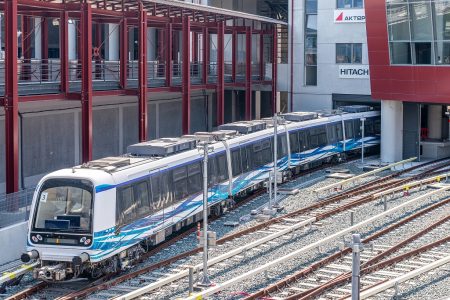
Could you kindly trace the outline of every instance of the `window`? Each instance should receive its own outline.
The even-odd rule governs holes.
[[[355,8],[363,8],[363,0],[337,0],[337,7],[338,9]]]
[[[37,202],[37,207],[33,223],[33,230],[58,231],[82,233],[88,233],[91,231],[92,197],[93,188],[92,184],[84,180],[62,179],[49,179],[42,186]]]
[[[187,171],[185,166],[173,170],[173,177],[174,197],[176,202],[177,202],[188,196],[187,187]]]
[[[201,166],[202,166],[200,162],[195,162],[195,163],[188,165],[188,193],[191,195],[197,193],[201,191],[203,186],[202,179],[202,171]]]
[[[362,62],[362,44],[360,43],[337,43],[336,46],[336,63],[343,64],[361,64]]]
[[[241,150],[239,149],[235,149],[231,151],[232,167],[232,176],[234,177],[239,175],[242,174],[241,155]]]
[[[304,82],[306,86],[317,86],[317,0],[306,0],[305,3],[305,34],[304,38],[305,50],[304,48],[305,54],[305,77]]]
[[[298,132],[292,132],[289,134],[290,138],[290,144],[291,152],[294,153],[299,153],[300,151],[300,145],[298,137]]]
[[[143,216],[147,214],[151,211],[151,209],[149,201],[149,194],[148,189],[147,182],[139,182],[141,183],[137,183],[134,187],[134,199],[136,203],[137,215],[139,216]]]
[[[129,223],[136,219],[137,213],[136,204],[134,200],[133,187],[129,186],[121,189],[118,191],[117,204],[116,212],[117,222],[120,225],[128,224]]]

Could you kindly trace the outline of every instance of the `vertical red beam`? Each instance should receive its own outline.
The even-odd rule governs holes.
[[[158,45],[157,43],[158,51],[157,49],[158,56],[158,60],[160,64],[165,58],[164,39],[164,30],[162,29],[158,29]]]
[[[18,82],[17,73],[18,69],[17,62],[18,49],[17,36],[17,0],[7,0],[4,2],[5,30],[5,94],[4,99],[5,121],[5,138],[6,180],[6,192],[9,193],[17,192],[19,188],[19,143],[18,120]],[[12,202],[6,206],[12,211],[18,210],[18,203]]]
[[[193,58],[193,62],[198,63],[198,51],[199,53],[198,46],[198,33],[196,32],[195,31],[192,35],[193,40],[192,44]]]
[[[246,27],[246,70],[245,91],[246,91],[245,98],[245,119],[247,120],[251,120],[252,116],[252,74],[251,70],[252,64],[251,66],[252,52],[252,36],[251,27]]]
[[[172,23],[168,23],[167,25],[166,23],[166,28],[165,32],[166,32],[165,36],[166,40],[165,44],[166,52],[166,60],[165,58],[166,64],[166,86],[170,87],[171,85],[172,87],[172,76],[173,72],[172,67],[173,47],[173,34]]]
[[[274,25],[273,30],[273,40],[272,52],[273,50],[272,57],[272,112],[278,112],[277,109],[277,79],[278,47],[278,36],[277,27],[278,26]]]
[[[203,51],[202,55],[203,59],[202,71],[203,77],[203,83],[204,85],[208,84],[208,79],[209,59],[210,47],[209,38],[210,40],[208,27],[205,26],[203,29],[203,37],[202,41],[203,47]]]
[[[182,51],[182,128],[183,134],[189,134],[190,130],[190,98],[191,94],[190,65],[190,51],[191,47],[189,46],[191,42],[190,35],[190,21],[188,15],[183,17],[182,31],[182,35],[183,41],[182,41],[185,46]]]
[[[48,20],[47,18],[43,18],[41,22],[41,60],[42,62],[41,77],[43,81],[48,81],[49,68],[48,67],[48,57],[49,59],[48,52],[49,45],[48,32]]]
[[[101,52],[102,38],[101,34],[102,30],[102,24],[98,22],[95,26],[95,45],[96,51],[94,51],[95,59],[95,78],[97,79],[101,79],[102,72],[101,65]]]
[[[147,102],[147,13],[144,9],[142,2],[139,2],[139,6],[138,43],[139,48],[138,51],[138,89],[139,111],[139,138],[140,142],[146,141],[148,137],[148,121],[147,117],[148,113]]]
[[[92,160],[92,11],[89,3],[84,3],[80,6],[82,7],[81,22],[80,26],[81,30],[80,46],[81,54],[81,102],[82,124],[82,159],[83,163]]]
[[[61,92],[67,95],[69,92],[69,58],[68,54],[69,50],[68,34],[68,28],[69,24],[68,23],[69,17],[67,11],[60,13],[60,50],[61,72]]]
[[[217,84],[216,88],[217,96],[217,125],[222,125],[224,122],[224,84],[225,86],[224,79],[224,32],[225,26],[223,21],[218,23],[217,34]]]
[[[259,69],[260,77],[260,81],[264,81],[265,78],[264,73],[265,68],[264,59],[264,36],[262,32],[260,35],[259,47],[259,51],[260,61],[259,60],[260,66],[260,71]]]
[[[237,53],[238,51],[237,46],[238,48],[237,39],[237,32],[234,28],[232,34],[232,82],[236,83],[236,77],[237,59]]]
[[[127,85],[127,73],[128,67],[127,69],[128,59],[128,30],[127,19],[123,18],[121,23],[120,26],[120,85],[122,89],[126,89]]]
[[[22,18],[22,52],[24,60],[21,69],[21,80],[30,80],[31,78],[31,41],[31,35],[33,30],[31,26],[32,26],[31,22],[34,20],[30,17],[24,15]]]

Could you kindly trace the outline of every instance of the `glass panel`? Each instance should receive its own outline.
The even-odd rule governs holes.
[[[134,188],[135,201],[137,206],[137,215],[140,216],[150,212],[150,206],[149,202],[148,193],[147,182],[142,182],[137,184]]]
[[[431,55],[432,51],[431,46],[431,42],[426,42],[428,43],[414,43],[415,54],[416,64],[431,64],[432,62],[432,57]]]
[[[359,64],[363,63],[362,62],[362,44],[356,43],[358,44],[353,44],[352,61],[352,63]]]
[[[232,173],[233,177],[236,176],[240,175],[242,173],[241,158],[240,149],[236,149],[231,152],[232,162]]]
[[[417,3],[411,4],[411,8],[410,10],[412,23],[411,21],[412,40],[423,40],[427,41],[432,40],[432,29],[431,14],[431,10],[430,3]]]
[[[409,15],[408,10],[408,5],[389,5],[387,9],[388,24],[389,34],[389,40],[393,41],[400,40],[405,40],[410,41]]]
[[[309,14],[317,14],[317,0],[306,0],[306,13]]]
[[[317,67],[315,66],[307,66],[306,69],[305,84],[314,86],[317,85]]]
[[[317,15],[307,15],[306,18],[306,30],[308,34],[315,33],[317,33]]]
[[[290,145],[291,151],[292,153],[296,153],[300,152],[300,146],[298,138],[298,133],[296,132],[292,133],[290,133]]]
[[[411,54],[410,44],[408,41],[407,43],[403,42],[397,42],[393,43],[390,43],[391,57],[391,63],[394,64],[410,64],[412,63]]]
[[[340,43],[336,44],[336,63],[351,63],[351,44],[345,43]]]
[[[191,195],[200,192],[202,189],[202,179],[201,164],[199,161],[188,166],[188,193]]]
[[[446,65],[450,64],[450,42],[437,42],[435,47],[436,53],[436,64],[446,64]]]
[[[449,40],[450,38],[450,2],[437,2],[434,4],[434,8],[435,16],[434,14],[435,24],[435,28],[436,40]]]
[[[83,180],[61,179],[49,179],[43,185],[37,201],[38,204],[35,216],[34,225],[35,230],[75,232],[91,232],[92,199],[92,192],[93,188],[91,184]]]
[[[133,191],[132,187],[128,187],[123,189],[119,192],[119,200],[118,198],[119,203],[118,208],[119,206],[119,224],[126,224],[136,219],[136,204],[134,201],[133,195]]]

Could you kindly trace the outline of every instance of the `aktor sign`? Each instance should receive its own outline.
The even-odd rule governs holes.
[[[369,79],[369,66],[367,65],[339,65],[339,78],[346,79]]]
[[[334,22],[337,23],[364,23],[366,20],[365,13],[365,9],[343,9],[341,10],[335,10],[334,13]]]

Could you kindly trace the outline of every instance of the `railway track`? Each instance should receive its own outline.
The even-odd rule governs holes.
[[[403,252],[423,246],[424,240],[432,240],[447,236],[450,229],[450,198],[423,209],[404,219],[391,225],[384,229],[364,238],[362,243],[366,244],[366,248],[361,255],[362,266],[363,270],[380,262],[398,252]],[[349,286],[334,288],[334,292],[325,292],[335,286],[343,285],[351,279],[352,249],[347,247],[299,271],[289,275],[273,284],[245,297],[244,300],[248,300],[264,298],[303,299],[312,299],[318,295],[326,299],[337,299],[346,296],[352,290]],[[385,279],[387,273],[373,274],[373,272],[362,281],[362,288],[380,283],[379,279]],[[422,223],[427,219],[438,220],[432,224],[424,227]],[[410,271],[411,264],[404,269],[397,269],[391,273]],[[397,244],[389,246],[387,241],[400,240]]]
[[[245,239],[245,236],[252,235],[258,235],[260,230],[266,228],[270,228],[262,235],[267,243],[306,226],[310,228],[312,224],[320,225],[317,222],[351,208],[375,200],[373,192],[388,191],[396,187],[399,187],[413,180],[432,174],[441,168],[448,165],[444,162],[434,162],[424,165],[412,167],[376,180],[371,180],[361,185],[342,192],[338,195],[332,195],[318,203],[286,215],[252,227],[237,233],[224,237],[217,242],[220,246],[240,238]],[[71,291],[54,298],[59,299],[78,299],[86,296],[92,293],[107,289],[112,290],[112,295],[131,291],[141,284],[157,279],[158,274],[154,271],[169,265],[179,261],[178,267],[182,268],[183,259],[201,253],[200,249],[194,249],[189,251],[152,265],[131,272],[114,278],[110,280],[103,280],[94,284],[90,283],[74,291]],[[146,259],[170,245],[174,245],[193,232],[194,228],[180,235],[148,253],[143,259]],[[24,293],[15,295],[7,299],[23,299],[28,296],[48,287],[38,284],[41,288],[36,288]],[[424,171],[409,178],[398,178],[403,175],[418,170],[429,168]],[[128,286],[119,284],[126,281],[132,281],[132,289]],[[252,248],[259,253],[261,249],[257,247],[265,244],[261,243]],[[167,277],[167,273],[160,273],[159,277],[163,276]],[[145,274],[152,272],[155,274],[149,276]],[[302,218],[295,220],[295,218],[302,215]],[[173,269],[178,270],[176,264]],[[253,196],[254,198],[260,194],[258,193]],[[415,188],[412,184],[410,188]],[[250,197],[248,201],[253,200]]]
[[[366,184],[365,188],[359,187],[345,193],[337,197],[333,196],[333,201],[321,201],[317,207],[315,205],[256,226],[227,237],[218,241],[218,245],[223,245],[229,242],[239,243],[237,239],[241,239],[240,243],[246,243],[246,247],[234,250],[232,249],[225,249],[221,251],[223,253],[214,253],[213,258],[209,261],[212,266],[216,265],[220,268],[227,265],[227,261],[236,257],[238,261],[242,258],[254,256],[267,250],[274,241],[274,240],[292,233],[305,226],[309,228],[320,219],[323,219],[339,213],[343,210],[359,205],[369,201],[369,199],[362,200],[360,199],[351,199],[349,195],[354,195],[356,189],[361,193],[363,191],[372,191],[376,190],[372,182]],[[137,294],[129,293],[123,298],[118,296],[118,299],[129,299],[139,294],[157,290],[153,296],[157,298],[163,295],[167,296],[168,292],[161,287],[165,286],[174,287],[179,280],[187,277],[188,271],[184,263],[186,258],[194,253],[189,253],[189,255],[183,255],[176,258],[177,264],[173,264],[173,261],[164,262],[164,265],[150,266],[131,279],[127,278],[128,284],[121,284],[124,280],[117,281],[113,284],[120,284],[117,289],[109,287],[108,291],[95,295],[104,298],[114,297],[126,290],[138,289]],[[393,185],[386,185],[386,180],[378,180],[380,189],[384,190]],[[260,236],[255,243],[247,243],[247,238],[250,234],[254,238]],[[427,174],[447,165],[443,164],[432,168],[426,171]],[[293,219],[292,218],[306,213],[309,212],[309,217]],[[138,287],[144,284],[148,284],[145,291],[139,291]],[[339,201],[339,198],[343,207],[336,207],[335,201]],[[404,180],[395,180],[392,184],[402,183],[407,182]],[[201,270],[200,264],[194,266],[194,269]],[[170,267],[161,271],[161,267],[170,265]],[[415,168],[410,168],[401,174],[411,171]],[[261,229],[266,229],[262,233]],[[198,256],[199,251],[195,251]],[[184,271],[179,272],[180,268]],[[164,278],[160,280],[156,279]]]

